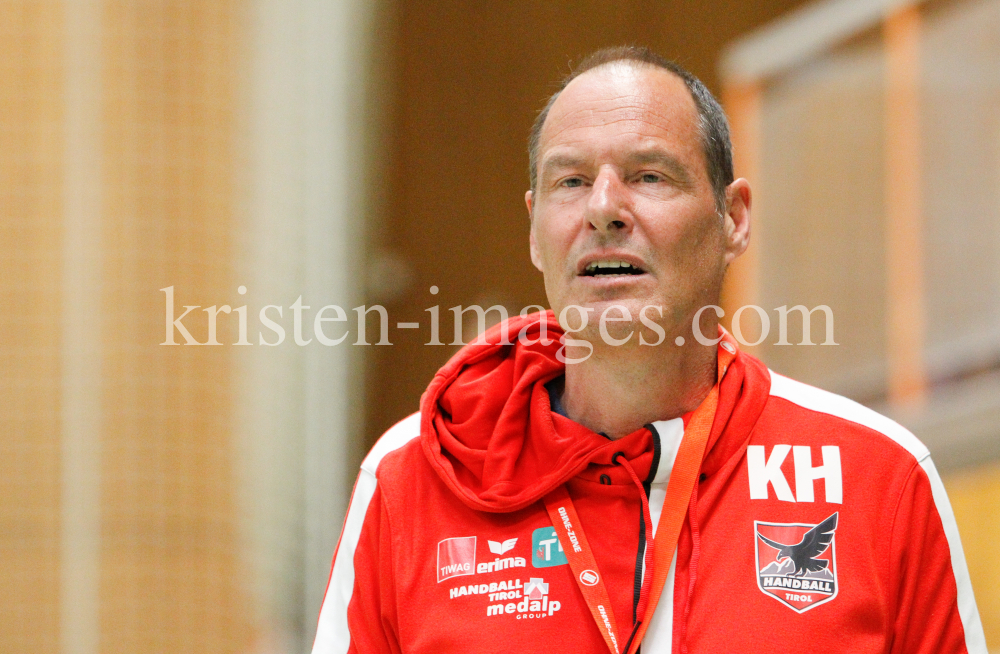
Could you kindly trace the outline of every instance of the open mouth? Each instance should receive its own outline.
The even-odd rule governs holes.
[[[584,276],[600,277],[615,276],[631,276],[644,274],[645,271],[625,261],[611,260],[594,261],[586,266],[582,274]]]

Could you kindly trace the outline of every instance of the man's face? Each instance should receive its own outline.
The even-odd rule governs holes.
[[[649,305],[663,307],[663,319],[655,308],[646,315],[666,328],[668,335],[688,333],[693,315],[701,306],[717,303],[725,266],[744,249],[733,243],[732,219],[718,215],[699,134],[697,108],[683,81],[666,70],[627,63],[615,63],[591,70],[570,82],[553,105],[541,132],[536,190],[525,195],[531,217],[531,254],[533,263],[543,274],[549,302],[557,314],[568,304],[592,308],[591,325],[612,305],[625,306],[638,324],[640,310]]]

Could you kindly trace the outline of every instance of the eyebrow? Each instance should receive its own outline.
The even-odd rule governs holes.
[[[539,172],[539,178],[543,178],[554,170],[564,168],[575,168],[584,165],[585,161],[583,157],[565,153],[557,153],[545,159],[543,162]]]

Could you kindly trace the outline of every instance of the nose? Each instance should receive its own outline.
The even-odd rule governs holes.
[[[615,231],[626,231],[632,229],[633,219],[627,186],[614,169],[609,166],[601,169],[594,183],[586,205],[585,216],[592,228],[599,232],[608,233]]]

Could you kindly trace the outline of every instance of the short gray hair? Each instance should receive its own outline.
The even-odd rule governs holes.
[[[676,63],[666,59],[644,47],[630,46],[620,46],[598,50],[585,58],[560,82],[558,90],[552,95],[538,115],[531,129],[528,145],[529,155],[529,172],[531,188],[534,192],[537,184],[537,161],[541,132],[551,107],[562,92],[571,81],[586,72],[604,65],[621,61],[653,66],[666,70],[681,78],[692,96],[699,116],[699,129],[709,177],[719,214],[726,211],[726,189],[734,179],[729,125],[725,113],[714,96],[699,79]]]

